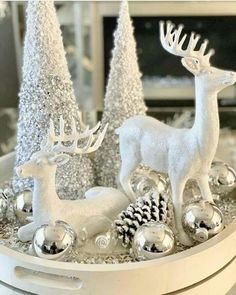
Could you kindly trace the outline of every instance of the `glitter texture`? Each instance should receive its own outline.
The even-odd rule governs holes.
[[[47,132],[49,125],[49,118],[53,120],[58,132],[59,118],[61,115],[66,122],[65,127],[66,132],[70,130],[71,118],[74,117],[77,123],[78,130],[80,130],[79,115],[79,110],[76,101],[70,76],[68,69],[64,51],[61,33],[53,1],[30,0],[28,4],[27,15],[27,28],[24,47],[23,80],[19,95],[20,99],[19,106],[20,112],[19,116],[16,153],[16,167],[29,160],[32,154],[40,149],[40,145]],[[94,174],[91,160],[86,156],[76,156],[75,154],[67,164],[58,169],[56,184],[59,196],[62,198],[72,199],[83,198],[85,191],[94,185]],[[32,187],[32,179],[22,180],[15,176],[13,181],[15,190],[21,191],[26,187]]]
[[[137,60],[136,45],[133,34],[133,26],[129,15],[128,4],[126,0],[122,2],[117,28],[114,34],[114,49],[113,51],[108,82],[106,90],[104,110],[102,120],[102,125],[109,123],[107,134],[101,147],[96,154],[96,163],[97,181],[99,185],[116,187],[116,181],[120,165],[119,144],[118,137],[115,133],[115,129],[121,126],[125,119],[140,114],[145,114],[146,108],[143,97],[141,78]]]

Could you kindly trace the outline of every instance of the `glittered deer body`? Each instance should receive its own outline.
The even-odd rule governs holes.
[[[183,50],[183,44],[188,35],[181,36],[183,27],[181,24],[176,30],[171,22],[167,22],[166,25],[162,21],[160,24],[160,37],[163,47],[170,53],[182,57],[181,62],[195,77],[195,94],[196,106],[195,121],[192,129],[179,129],[171,127],[153,118],[146,116],[136,116],[126,120],[123,124],[117,131],[120,141],[120,150],[122,162],[119,178],[121,184],[124,190],[133,202],[135,197],[130,184],[130,178],[132,173],[141,162],[159,172],[168,173],[170,179],[172,191],[172,197],[175,210],[176,227],[178,231],[180,240],[184,245],[191,245],[192,241],[188,237],[184,231],[182,225],[182,216],[183,194],[184,188],[188,179],[196,179],[199,185],[203,199],[213,202],[212,195],[208,183],[208,174],[210,166],[215,154],[219,137],[219,123],[217,97],[217,93],[226,87],[235,83],[236,74],[234,72],[221,70],[211,66],[209,61],[214,52],[212,49],[206,55],[207,39],[202,43],[199,50],[195,49],[201,36],[192,33],[187,48]]]
[[[86,199],[76,200],[60,200],[56,192],[55,185],[55,178],[57,166],[66,164],[70,156],[62,152],[77,154],[84,154],[93,152],[97,150],[101,144],[106,132],[107,126],[101,131],[98,131],[100,124],[97,124],[93,129],[86,128],[82,134],[77,132],[75,123],[72,119],[72,131],[70,135],[65,134],[64,129],[64,121],[61,117],[60,124],[60,134],[56,137],[53,123],[51,120],[49,134],[47,140],[42,146],[42,150],[33,154],[30,160],[21,166],[17,168],[17,172],[20,177],[34,177],[33,206],[33,222],[21,227],[18,232],[19,239],[22,241],[27,241],[31,240],[36,229],[42,225],[60,220],[69,224],[78,235],[85,223],[89,221],[91,217],[98,217],[92,219],[94,222],[93,235],[104,230],[104,223],[101,217],[112,219],[116,217],[129,203],[127,197],[116,189],[103,187],[95,187],[87,191],[85,195]],[[88,141],[82,148],[78,148],[78,142],[82,140]],[[69,146],[63,143],[74,142]],[[93,134],[97,131],[97,135]]]

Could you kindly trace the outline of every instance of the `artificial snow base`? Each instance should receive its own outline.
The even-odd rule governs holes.
[[[0,268],[0,280],[7,284],[35,294],[51,294],[54,290],[58,295],[69,294],[118,295],[122,294],[139,295],[147,293],[152,294],[164,294],[178,291],[178,294],[205,294],[211,290],[211,294],[226,294],[235,283],[236,261],[236,220],[232,221],[233,217],[236,216],[236,199],[225,199],[219,205],[223,211],[226,218],[226,227],[220,234],[204,243],[186,250],[177,245],[177,253],[160,259],[142,262],[135,262],[131,256],[125,253],[117,255],[93,255],[79,252],[76,248],[70,255],[67,262],[49,261],[27,255],[29,244],[20,243],[16,236],[17,224],[2,224],[0,228],[0,265],[5,266]],[[14,153],[0,159],[0,182],[4,182],[11,177],[14,160]]]

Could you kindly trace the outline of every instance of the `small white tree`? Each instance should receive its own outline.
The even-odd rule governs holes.
[[[78,131],[81,128],[79,120],[79,111],[74,94],[73,88],[65,56],[60,27],[57,18],[53,0],[42,1],[38,0],[28,1],[27,16],[27,28],[24,47],[23,78],[20,92],[18,129],[16,153],[16,166],[20,165],[29,160],[31,154],[40,149],[40,144],[45,136],[49,126],[49,120],[52,118],[58,129],[59,116],[62,116],[66,122],[65,129],[69,131],[72,116],[76,119]],[[56,182],[58,192],[60,197],[74,199],[74,198],[83,197],[85,191],[93,185],[94,178],[91,160],[86,156],[73,156],[69,162],[62,168],[58,169]],[[32,185],[31,180],[24,181],[15,176],[13,182],[16,191]]]
[[[136,44],[133,33],[133,28],[129,13],[128,4],[126,0],[122,1],[119,15],[117,28],[114,34],[114,48],[112,53],[112,57],[108,82],[106,90],[104,110],[102,120],[103,124],[109,123],[109,126],[107,134],[101,148],[97,152],[95,162],[96,160],[96,165],[97,181],[99,185],[102,185],[115,187],[120,164],[119,146],[118,137],[115,133],[115,129],[121,126],[125,119],[140,114],[145,114],[146,108],[143,97],[142,82],[137,59]]]

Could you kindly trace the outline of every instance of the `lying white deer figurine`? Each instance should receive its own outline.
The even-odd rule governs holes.
[[[29,177],[34,177],[33,206],[33,222],[21,227],[18,232],[18,236],[21,241],[27,241],[31,240],[36,229],[44,224],[61,220],[69,224],[74,230],[78,234],[90,217],[99,217],[91,219],[95,222],[94,226],[93,235],[102,231],[104,223],[101,217],[113,219],[129,204],[127,197],[122,193],[116,189],[103,187],[96,187],[87,191],[85,195],[86,199],[80,200],[60,200],[56,192],[55,185],[55,177],[57,166],[65,164],[69,160],[69,155],[62,153],[65,152],[75,154],[85,154],[93,152],[97,150],[102,142],[106,132],[107,126],[102,131],[98,132],[97,136],[93,134],[99,130],[100,123],[90,130],[88,128],[82,133],[78,133],[76,129],[76,125],[74,120],[72,120],[72,131],[70,135],[65,134],[64,129],[64,122],[62,118],[60,120],[60,134],[56,136],[53,123],[51,120],[47,142],[42,145],[41,151],[34,153],[29,161],[16,169],[19,176],[24,178]],[[82,148],[78,147],[78,141],[87,140],[87,144]],[[62,144],[66,142],[74,142],[69,147]]]
[[[182,47],[187,35],[180,37],[183,27],[181,24],[176,30],[171,22],[166,22],[166,33],[164,32],[165,26],[163,22],[160,22],[160,37],[162,45],[169,53],[182,57],[182,63],[195,77],[196,110],[194,126],[190,129],[177,129],[164,124],[153,118],[146,116],[135,116],[125,121],[121,127],[116,130],[119,135],[120,145],[120,151],[122,162],[119,178],[121,184],[131,201],[134,201],[135,197],[130,184],[130,178],[132,173],[141,162],[146,165],[159,172],[168,173],[170,179],[172,190],[172,195],[175,212],[176,226],[179,233],[180,241],[184,244],[189,245],[193,244],[183,230],[181,218],[182,218],[183,192],[186,183],[188,179],[196,179],[201,190],[202,197],[206,200],[213,202],[212,195],[208,183],[208,173],[217,148],[219,133],[219,123],[217,99],[217,93],[226,87],[235,83],[236,74],[234,72],[221,70],[211,66],[209,61],[214,52],[212,49],[206,55],[207,39],[202,43],[199,50],[195,50],[200,35],[195,36],[192,32],[187,48],[183,49]]]

